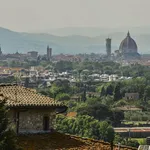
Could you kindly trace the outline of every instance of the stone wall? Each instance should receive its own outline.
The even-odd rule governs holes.
[[[12,127],[15,132],[16,130],[16,124],[15,111],[11,109],[12,110],[9,110],[8,116],[11,129]]]
[[[125,99],[128,100],[138,100],[139,98],[139,93],[125,93]]]
[[[32,133],[45,132],[43,129],[43,117],[45,116],[49,117],[49,131],[46,131],[49,132],[51,128],[52,130],[54,126],[55,116],[56,115],[54,111],[55,110],[45,109],[27,109],[29,110],[21,111],[20,110],[19,117],[19,133]],[[9,116],[12,118],[14,113],[13,113]],[[13,120],[15,121],[15,119],[10,119]],[[12,110],[11,112],[13,112]]]

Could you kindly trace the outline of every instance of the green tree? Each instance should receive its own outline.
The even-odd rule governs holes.
[[[82,106],[82,105],[77,108],[77,113],[81,115],[87,115],[91,116],[100,121],[101,120],[107,120],[105,119],[109,120],[112,114],[111,110],[105,105],[101,104],[102,103],[98,100],[100,99],[92,99],[94,98],[87,100],[87,105]]]
[[[115,126],[120,126],[121,125],[121,121],[124,120],[124,113],[122,111],[118,110],[113,110],[112,113],[113,114],[112,117],[113,117],[112,120],[112,125]]]
[[[16,141],[16,137],[14,132],[10,125],[10,124],[7,117],[7,113],[8,111],[5,105],[5,101],[0,101],[0,149],[3,150],[17,150]]]
[[[117,83],[115,87],[114,94],[114,100],[116,101],[121,99],[122,97],[120,91],[120,83]]]
[[[57,94],[59,94],[61,90],[62,89],[57,86],[55,85],[57,84],[53,84],[51,88],[50,87],[50,92],[53,96],[54,100],[56,98]]]
[[[116,144],[120,143],[122,145],[131,146],[129,147],[134,147],[138,148],[139,144],[137,140],[130,139],[123,137],[119,134],[115,134],[114,144],[115,143]]]
[[[62,72],[66,71],[73,70],[73,63],[68,61],[60,61],[55,64],[55,69],[59,71],[57,72]]]
[[[144,95],[143,98],[145,102],[148,100],[150,100],[150,86],[147,86],[144,91]]]
[[[83,94],[81,95],[81,99],[84,103],[86,100],[86,85],[84,85]]]
[[[105,121],[101,122],[100,123],[100,127],[101,139],[103,139],[103,140],[111,143],[111,149],[113,149],[113,142],[115,137],[115,133],[114,130],[111,125],[107,124],[109,123]]]
[[[102,86],[100,94],[101,97],[106,96],[106,91],[104,86]]]
[[[114,137],[114,131],[112,127],[106,122],[105,121],[103,122],[102,123],[92,117],[88,116],[89,115],[78,116],[75,118],[68,118],[64,116],[60,115],[58,115],[56,119],[56,127],[57,131],[65,133],[67,133],[80,136],[83,137],[93,138],[95,139],[109,141],[107,142],[113,141]]]
[[[113,95],[113,86],[111,84],[107,86],[106,91],[106,95]]]
[[[57,100],[61,101],[65,100],[69,100],[70,98],[69,94],[63,93],[59,93],[56,97]]]

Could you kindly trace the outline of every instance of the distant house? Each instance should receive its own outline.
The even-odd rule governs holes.
[[[28,52],[28,55],[33,58],[37,58],[38,56],[38,52],[36,51],[32,51]]]
[[[138,100],[139,98],[139,93],[125,93],[125,98],[124,96],[125,100]]]
[[[109,80],[110,82],[118,80],[118,75],[112,74],[114,75],[111,75],[109,76]]]
[[[66,110],[67,108],[66,106],[59,102],[55,102],[53,99],[39,94],[34,90],[20,86],[16,85],[0,85],[0,100],[6,100],[6,105],[10,110],[8,113],[9,118],[11,122],[15,127],[17,133],[40,133],[51,132],[53,129],[54,125],[54,121],[56,114],[56,113],[60,113]]]

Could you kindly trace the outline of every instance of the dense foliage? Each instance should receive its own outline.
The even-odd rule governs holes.
[[[7,108],[5,106],[5,101],[0,101],[0,149],[3,150],[17,150],[16,143],[16,137],[14,132],[11,126],[10,125],[10,124],[7,117]]]
[[[74,82],[70,82],[67,80],[63,80],[57,79],[51,83],[50,87],[40,88],[36,89],[43,94],[52,97],[57,101],[61,101],[65,103],[68,107],[68,112],[77,112],[77,116],[74,118],[69,118],[62,116],[58,116],[56,120],[57,130],[61,132],[73,134],[85,137],[88,137],[98,139],[102,139],[110,142],[114,139],[113,134],[112,126],[115,127],[121,126],[122,122],[129,121],[144,121],[148,122],[150,119],[150,78],[150,67],[137,64],[127,65],[129,66],[124,66],[121,64],[113,62],[92,62],[87,59],[81,62],[70,62],[66,61],[52,62],[47,62],[45,58],[39,59],[38,57],[37,61],[32,61],[26,60],[24,63],[20,62],[10,62],[9,64],[1,61],[1,66],[21,67],[28,68],[31,66],[41,66],[50,71],[54,73],[68,72],[75,80]],[[90,76],[94,74],[107,74],[109,75],[116,74],[121,77],[123,76],[127,78],[125,79],[123,78],[118,81],[106,82],[100,82],[102,81],[95,82],[93,76]],[[125,139],[118,138],[117,142],[121,140],[123,144],[137,147],[138,143],[136,141]],[[124,98],[126,93],[139,93],[139,99],[135,100],[128,100]],[[138,108],[142,108],[142,111],[135,111],[133,112],[129,110],[124,112],[117,108],[133,106]]]
[[[59,132],[68,133],[73,135],[77,135],[83,137],[93,138],[95,139],[102,140],[106,141],[111,142],[114,140],[114,131],[112,127],[106,121],[100,122],[92,117],[85,115],[79,116],[75,118],[66,118],[65,116],[59,115],[58,117],[57,115],[56,123],[57,129]]]

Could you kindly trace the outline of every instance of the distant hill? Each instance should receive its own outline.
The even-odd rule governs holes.
[[[127,33],[127,31],[131,31],[131,33],[135,35],[140,34],[150,34],[150,26],[146,26],[142,27],[143,26],[139,27],[126,27],[114,28],[110,28],[94,27],[70,27],[60,28],[48,30],[43,31],[45,34],[45,32],[48,33],[55,35],[62,36],[74,35],[78,35],[94,37],[102,35],[106,35],[109,36],[110,34],[118,32]]]
[[[52,32],[48,34],[44,33],[21,33],[12,31],[4,28],[0,28],[0,42],[2,49],[3,53],[13,53],[17,51],[21,53],[25,53],[32,50],[35,50],[42,54],[46,53],[46,49],[47,45],[48,45],[53,48],[53,54],[64,53],[74,54],[79,53],[105,53],[105,40],[108,36],[112,38],[112,49],[114,50],[118,49],[120,42],[124,39],[126,35],[125,31],[122,32],[113,30],[110,29],[109,31],[105,29],[92,29],[94,30],[93,35],[95,35],[96,36],[91,36],[92,32],[93,31],[89,29],[89,35],[90,36],[86,36],[81,32],[88,34],[86,27],[83,31],[81,27],[79,30],[77,28],[75,32],[73,28],[63,29],[64,34],[66,29],[66,34],[70,32],[70,35],[66,36],[59,36],[53,35],[51,34],[55,34],[56,30],[50,31]],[[150,53],[150,33],[146,32],[148,33],[143,32],[143,34],[135,33],[131,31],[132,36],[136,41],[139,48],[139,52],[142,53]],[[77,33],[79,34],[71,34],[71,33],[75,33],[73,32]],[[60,28],[61,32],[63,31]]]

